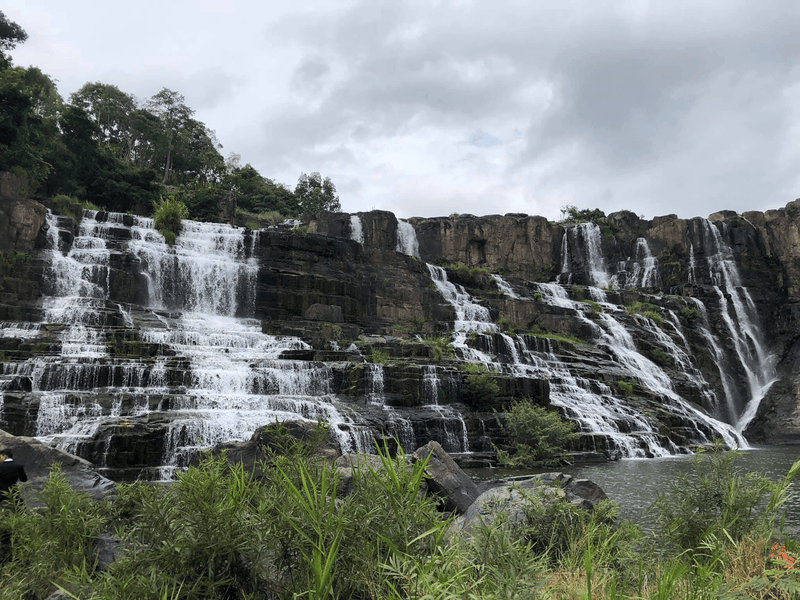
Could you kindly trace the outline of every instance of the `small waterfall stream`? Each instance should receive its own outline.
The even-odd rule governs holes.
[[[397,239],[396,250],[411,257],[419,257],[419,246],[416,234],[412,224],[407,221],[398,220],[397,227]]]

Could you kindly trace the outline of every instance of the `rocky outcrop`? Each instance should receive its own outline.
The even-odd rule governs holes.
[[[572,450],[586,456],[648,456],[687,451],[725,433],[707,415],[736,426],[747,413],[755,388],[775,379],[746,432],[751,441],[800,442],[798,304],[800,257],[795,204],[768,213],[716,213],[709,219],[680,219],[672,214],[647,221],[626,210],[597,222],[568,227],[525,215],[462,216],[400,221],[389,212],[321,213],[301,227],[203,229],[216,245],[193,240],[207,254],[228,252],[243,276],[227,277],[219,263],[209,270],[204,253],[187,263],[184,251],[169,250],[138,217],[105,213],[66,214],[37,221],[45,209],[5,187],[2,210],[25,205],[28,214],[7,213],[8,232],[0,237],[13,247],[0,280],[2,422],[16,435],[64,435],[85,425],[72,448],[114,479],[161,476],[167,467],[185,466],[208,431],[186,422],[224,407],[232,424],[210,421],[226,434],[230,453],[249,453],[239,418],[273,405],[272,413],[308,421],[330,417],[340,451],[372,450],[375,442],[412,451],[433,439],[454,456],[468,451],[490,461],[495,448],[509,449],[502,414],[519,399],[556,408],[583,429]],[[237,321],[205,337],[197,323],[218,317]],[[183,316],[223,297],[230,300],[194,322]],[[72,293],[84,321],[75,321],[62,301]]]
[[[427,461],[425,471],[429,478],[429,490],[440,499],[444,510],[450,512],[465,512],[478,496],[478,489],[476,485],[443,449],[437,441],[432,441],[413,452],[413,456],[416,461]]]
[[[498,518],[502,518],[506,526],[516,527],[524,525],[526,521],[526,508],[532,503],[551,504],[557,502],[568,502],[587,510],[592,510],[597,503],[607,499],[605,492],[596,484],[588,480],[576,480],[570,476],[560,473],[547,473],[536,476],[493,482],[488,490],[480,494],[463,515],[459,516],[454,522],[450,530],[451,534],[470,534],[476,526],[491,526]]]
[[[40,491],[49,477],[53,465],[60,465],[61,472],[71,487],[77,491],[88,493],[94,500],[104,500],[116,494],[116,484],[98,473],[88,461],[53,448],[33,438],[14,436],[0,429],[0,448],[11,448],[15,460],[24,466],[28,479],[24,487],[23,496],[27,503],[36,503],[35,492]]]

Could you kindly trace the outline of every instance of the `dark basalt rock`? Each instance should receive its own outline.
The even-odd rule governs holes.
[[[497,394],[474,398],[464,394],[465,364],[432,342],[438,335],[451,339],[456,310],[435,288],[425,263],[449,264],[448,277],[463,286],[513,340],[516,350],[551,356],[596,392],[608,389],[655,423],[656,441],[677,444],[686,452],[707,429],[664,409],[664,400],[621,367],[608,343],[595,343],[603,310],[609,310],[631,333],[635,350],[661,367],[676,391],[695,406],[718,415],[726,384],[739,404],[746,403],[747,375],[741,365],[723,365],[714,354],[733,356],[736,342],[723,332],[726,319],[737,317],[726,307],[746,287],[760,318],[760,332],[775,360],[776,378],[745,433],[752,442],[800,443],[800,326],[800,201],[778,210],[737,214],[727,211],[713,214],[710,221],[663,216],[646,221],[628,210],[611,214],[602,225],[601,248],[608,272],[631,274],[639,238],[646,239],[656,263],[656,275],[645,289],[606,289],[608,306],[578,316],[574,310],[543,301],[537,282],[566,282],[560,257],[567,230],[542,218],[518,214],[411,218],[419,244],[419,258],[398,253],[398,219],[384,210],[361,213],[363,244],[353,240],[351,214],[322,212],[308,223],[308,234],[281,228],[246,233],[246,255],[258,265],[254,297],[241,305],[237,316],[260,320],[263,333],[300,337],[309,348],[283,351],[278,360],[302,362],[306,367],[324,363],[330,374],[325,393],[368,425],[378,441],[400,439],[408,451],[434,439],[450,452],[463,451],[463,438],[453,440],[455,427],[466,436],[470,451],[491,453],[494,446],[507,447],[501,414],[512,402],[526,398],[547,407],[560,376],[511,375],[514,354],[501,333],[473,334],[465,342],[507,368],[487,375],[497,386]],[[108,354],[81,371],[81,362],[63,358],[65,323],[43,323],[42,295],[54,285],[44,273],[45,208],[24,196],[19,183],[0,175],[0,320],[27,330],[0,337],[3,427],[15,435],[35,435],[42,394],[60,390],[59,377],[67,363],[75,374],[64,400],[66,407],[86,406],[110,420],[76,451],[99,465],[110,478],[136,479],[162,464],[166,437],[175,419],[172,413],[192,381],[192,362],[163,343],[145,341],[141,331],[165,329],[180,318],[180,299],[170,297],[156,310],[146,306],[150,283],[141,260],[127,249],[133,217],[98,214],[95,220],[106,225],[109,266],[101,279],[109,294],[96,305],[97,339]],[[729,248],[739,272],[741,287],[723,292],[708,265],[714,258],[717,237]],[[625,310],[644,302],[664,318],[660,331],[689,356],[690,370],[659,353],[664,344],[641,315]],[[576,276],[564,291],[590,308],[590,291],[578,284],[591,280],[587,256],[575,251],[566,263]],[[580,437],[573,450],[614,457],[618,453],[611,435],[600,433]],[[62,215],[57,218],[62,252],[72,246],[78,227],[72,216]],[[379,403],[368,361],[385,354]],[[502,274],[523,297],[514,299],[501,292],[489,273]],[[36,377],[18,374],[17,366],[38,357]],[[158,391],[149,388],[156,363],[163,371]],[[132,371],[141,377],[143,391],[128,389]],[[698,313],[689,297],[701,300],[707,308],[707,321]],[[620,431],[635,435],[636,423],[620,422]],[[707,391],[694,385],[695,370],[708,384]],[[434,394],[430,387],[431,367],[438,383]],[[704,327],[715,335],[711,349]]]
[[[441,499],[444,510],[450,512],[465,512],[478,496],[478,489],[476,485],[444,450],[438,442],[432,441],[416,450],[413,455],[415,460],[420,461],[427,460],[425,471],[430,478],[429,483],[429,490]]]

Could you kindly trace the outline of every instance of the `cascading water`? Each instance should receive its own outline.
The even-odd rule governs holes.
[[[426,264],[433,283],[444,299],[454,307],[456,314],[452,344],[459,352],[464,360],[471,362],[490,363],[491,359],[486,353],[468,346],[467,338],[470,333],[476,334],[493,333],[499,329],[491,320],[488,309],[474,302],[472,298],[463,287],[448,281],[446,272],[442,267]]]
[[[396,250],[404,254],[414,257],[419,257],[419,246],[416,234],[412,224],[406,221],[398,220],[397,229],[397,239]]]
[[[733,447],[746,447],[746,441],[728,425],[706,415],[681,397],[674,390],[669,377],[658,366],[638,352],[629,333],[611,311],[599,313],[597,322],[585,315],[589,308],[585,303],[569,300],[566,290],[555,284],[536,284],[544,301],[560,308],[571,308],[595,333],[596,343],[608,349],[628,379],[636,381],[643,387],[658,395],[663,409],[673,414],[684,426],[692,429],[692,437],[698,443],[709,443],[713,437],[720,437]],[[673,454],[677,451],[673,444],[658,434],[655,424],[651,419],[631,406],[622,398],[617,398],[608,387],[598,383],[591,384],[571,375],[563,365],[555,369],[552,365],[558,362],[553,355],[544,362],[554,371],[550,377],[551,402],[566,409],[569,416],[577,420],[584,430],[610,438],[615,446],[625,456],[642,456],[644,451],[657,455]],[[653,339],[669,353],[675,353],[679,360],[692,361],[669,340],[658,334]],[[695,368],[694,385],[702,391],[710,388]],[[595,288],[592,295],[601,301],[605,298],[603,291]],[[645,327],[651,331],[655,325],[648,322]]]
[[[4,368],[4,375],[27,376],[40,400],[35,435],[75,454],[103,428],[114,432],[110,424],[169,409],[161,471],[163,477],[176,467],[184,466],[196,450],[223,442],[249,439],[256,428],[280,419],[327,420],[344,451],[371,450],[373,438],[367,427],[356,423],[336,402],[330,390],[331,371],[327,364],[280,359],[284,351],[310,349],[300,338],[271,336],[261,332],[260,322],[237,316],[251,313],[258,268],[254,255],[255,240],[246,238],[244,229],[187,221],[174,249],[170,249],[148,219],[136,218],[108,213],[106,222],[97,223],[97,213],[87,210],[69,252],[61,251],[61,222],[48,213],[48,248],[44,252],[45,276],[44,323],[63,324],[59,354],[39,356]],[[109,298],[110,256],[122,243],[139,261],[142,276],[147,283],[147,311],[134,314]],[[150,345],[169,349],[169,356],[148,362],[111,356],[110,339],[132,334],[128,327],[137,320],[143,321],[132,344]]]
[[[359,215],[354,214],[350,216],[350,239],[351,239],[363,245],[364,243],[364,238],[362,222]]]
[[[732,249],[725,242],[718,228],[706,219],[702,219],[702,224],[707,265],[710,277],[719,300],[719,311],[732,342],[739,364],[745,373],[748,390],[747,397],[741,400],[727,394],[728,412],[736,417],[733,423],[739,431],[743,431],[755,415],[761,400],[776,378],[774,357],[767,352],[761,329],[757,324],[759,320],[755,306],[748,290],[742,284]],[[726,226],[724,222],[720,224],[724,232]]]

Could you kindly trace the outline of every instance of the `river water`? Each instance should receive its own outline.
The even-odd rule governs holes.
[[[691,475],[694,471],[694,456],[683,455],[656,459],[629,459],[599,464],[565,467],[560,470],[580,479],[589,479],[601,486],[611,500],[615,501],[620,507],[620,519],[630,519],[648,529],[654,524],[655,518],[652,505],[658,494],[668,492],[679,474]],[[776,481],[782,479],[794,462],[800,459],[800,446],[771,446],[744,451],[735,464],[736,471],[743,474],[752,472],[766,476]],[[788,499],[784,507],[787,530],[800,533],[800,475],[790,490]],[[494,479],[522,474],[519,470],[483,469],[469,472],[476,479]]]

